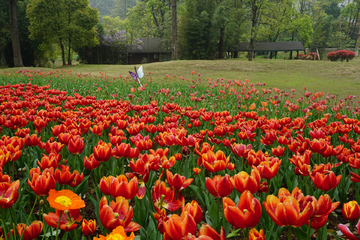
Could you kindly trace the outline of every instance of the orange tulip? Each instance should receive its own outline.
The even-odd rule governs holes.
[[[313,215],[314,209],[314,203],[310,202],[300,208],[300,204],[296,198],[295,199],[296,195],[291,195],[289,191],[285,188],[281,188],[278,192],[279,198],[273,195],[268,195],[265,202],[263,202],[266,211],[272,220],[279,226],[288,226],[299,227],[303,225],[310,220]],[[293,193],[296,193],[298,188],[293,189]]]
[[[40,221],[33,221],[28,227],[25,223],[17,224],[16,229],[17,235],[19,235],[24,240],[30,240],[37,239],[37,238],[40,234],[43,228],[43,223]],[[12,228],[12,234],[14,235]]]
[[[100,136],[101,136],[103,129],[103,125],[101,124],[97,125],[94,125],[92,129],[90,126],[90,131],[94,134]]]
[[[260,230],[260,232],[258,231],[254,228],[252,228],[249,233],[249,240],[265,240],[265,237],[263,229]]]
[[[253,194],[258,191],[261,185],[260,182],[261,179],[259,171],[255,168],[251,170],[251,176],[246,172],[242,171],[235,175],[231,179],[232,182],[235,188],[238,192],[242,193],[246,190],[248,190]]]
[[[166,175],[167,181],[170,187],[177,191],[182,190],[186,188],[190,185],[193,180],[192,178],[186,179],[185,176],[182,176],[176,173],[174,176],[171,172],[172,171],[167,170],[166,173]]]
[[[85,145],[84,141],[83,140],[79,135],[74,135],[76,136],[72,136],[68,143],[68,149],[70,153],[74,155],[78,155],[81,154],[84,149]]]
[[[213,196],[221,198],[229,196],[232,193],[234,186],[229,176],[229,175],[226,174],[224,177],[217,175],[215,176],[211,179],[207,177],[205,181],[206,188],[208,189],[208,190]]]
[[[123,197],[117,197],[116,202],[112,201],[108,206],[108,202],[105,196],[100,200],[99,210],[99,214],[102,225],[108,230],[111,231],[117,227],[120,226],[124,227],[125,232],[134,232],[140,229],[142,227],[136,223],[131,221],[133,217],[133,207],[129,206],[129,202]]]
[[[277,146],[279,147],[273,148],[271,150],[273,155],[277,157],[279,157],[283,156],[285,148],[286,147]]]
[[[111,143],[104,143],[101,139],[93,149],[95,159],[99,162],[105,162],[109,160],[112,155]]]
[[[230,160],[230,156],[226,157],[224,153],[225,152],[220,151],[220,150],[216,152],[216,155],[213,151],[209,150],[208,152],[202,155],[202,163],[206,169],[207,170],[210,172],[215,172],[225,170]]]
[[[89,158],[86,155],[84,158],[83,163],[85,168],[89,170],[92,170],[96,168],[100,165],[100,162],[95,159],[94,154],[91,154]]]
[[[236,205],[230,198],[223,198],[224,215],[227,221],[233,226],[242,229],[255,227],[260,220],[262,211],[260,201],[253,197],[250,191],[246,190],[241,194],[237,208]]]
[[[82,232],[85,236],[89,236],[94,234],[96,231],[96,220],[92,220],[92,219],[88,221],[85,219],[83,219],[82,226],[81,225]]]
[[[182,209],[181,217],[182,219],[184,218],[186,214],[190,214],[194,219],[196,223],[197,224],[198,224],[202,221],[203,213],[202,209],[201,208],[196,201],[192,200],[192,202],[191,203],[187,203]]]
[[[209,240],[213,239],[214,240],[226,240],[226,236],[223,227],[221,227],[221,232],[219,236],[218,232],[209,225],[204,223],[199,230],[198,235],[198,239]]]
[[[193,172],[195,175],[199,175],[201,173],[201,169],[199,168],[195,168],[197,167],[193,168]]]
[[[270,145],[272,144],[277,140],[276,135],[276,131],[271,129],[269,130],[265,130],[265,136],[261,136],[262,139],[260,139],[261,143],[265,145]]]
[[[200,145],[197,141],[195,144],[195,149],[194,149],[196,154],[199,156],[198,161],[198,165],[201,166],[203,164],[202,159],[202,154],[203,154],[207,153],[210,149],[211,150],[213,151],[215,146],[213,146],[211,147],[209,143],[205,142],[202,145],[202,146],[200,150]]]
[[[123,157],[128,157],[130,155],[131,149],[131,148],[130,144],[122,143],[118,145],[117,145],[112,149],[112,153],[114,157],[118,158]]]
[[[17,200],[19,196],[18,190],[20,185],[20,180],[18,180],[16,181],[11,183],[10,185],[6,184],[0,184],[0,205],[3,209],[7,209],[11,207]]]
[[[57,168],[61,160],[61,155],[60,153],[58,154],[54,152],[51,152],[47,157],[44,153],[40,163],[40,161],[37,161],[38,164],[42,170],[46,169],[47,168],[51,168],[51,167],[55,169]]]
[[[131,199],[137,194],[138,190],[138,181],[137,177],[133,177],[129,182],[125,175],[120,175],[116,177],[116,178],[112,176],[102,178],[99,185],[102,192],[107,195],[111,195],[115,198],[119,197],[120,196],[125,198],[126,199]]]
[[[304,201],[301,201],[301,205],[306,205],[307,202],[315,202],[314,209],[314,211],[311,223],[311,228],[315,229],[319,229],[323,227],[326,223],[328,218],[328,215],[336,209],[340,203],[341,202],[336,202],[332,203],[329,195],[325,194],[326,195],[321,195],[318,200],[314,199],[316,198],[311,196],[303,197]],[[299,192],[301,192],[300,189]],[[309,224],[308,222],[307,225]]]
[[[322,172],[313,172],[310,176],[316,188],[326,191],[328,191],[335,188],[339,183],[342,177],[341,175],[337,176],[336,176],[334,172],[330,171],[326,171]]]
[[[180,192],[176,197],[175,191],[170,188],[171,187],[166,187],[166,183],[159,180],[157,180],[152,190],[152,196],[155,209],[158,213],[162,208],[165,208],[171,211],[174,211],[178,209],[182,206],[183,206],[185,201],[184,197],[183,197]]]
[[[164,229],[165,231],[164,236],[164,240],[180,240],[184,237],[185,237],[189,234],[195,235],[196,233],[197,228],[196,223],[193,217],[189,214],[187,214],[182,218],[175,214],[173,214],[167,221],[163,223]]]
[[[266,161],[262,162],[256,167],[259,171],[261,178],[263,178],[269,180],[276,176],[277,173],[282,162],[282,160],[280,160],[280,162],[278,158],[272,158],[272,157],[268,159],[272,161]],[[255,168],[254,165],[253,168]]]
[[[41,140],[41,137],[39,137],[35,134],[32,134],[30,137],[29,133],[27,136],[26,134],[25,140],[25,144],[28,146],[37,146]]]
[[[59,227],[61,230],[69,232],[77,228],[78,226],[76,222],[80,222],[82,218],[80,214],[80,209],[71,209],[67,211],[67,214],[62,213],[61,216],[61,220],[60,217],[60,213],[61,211],[56,209],[55,213],[51,212],[47,214],[43,214],[44,219],[47,224],[51,227],[53,228],[57,228],[60,218],[60,222]]]
[[[30,170],[30,172],[31,182],[28,178],[28,183],[30,187],[36,195],[41,196],[48,195],[48,194],[51,189],[55,189],[56,181],[53,175],[55,173],[54,172],[53,168],[44,169],[42,173],[41,172],[39,166],[38,168],[34,168]]]
[[[252,149],[252,145],[250,144],[246,145],[242,144],[239,144],[233,143],[233,145],[231,145],[231,149],[233,153],[239,157],[243,158],[247,158],[247,156],[248,152]]]
[[[347,220],[352,221],[356,221],[360,216],[360,209],[358,203],[355,201],[351,201],[347,203],[345,203],[343,204],[342,213],[343,217]]]
[[[52,142],[49,140],[43,145],[45,146],[43,146],[47,154],[50,154],[51,151],[55,151],[56,153],[60,153],[60,152],[64,146],[65,145],[58,142]]]
[[[61,165],[57,166],[61,169],[55,169],[54,175],[56,182],[60,184],[61,185],[68,185],[72,187],[78,186],[82,181],[84,177],[84,173],[79,174],[79,173],[76,169],[72,174],[70,171],[70,167],[66,165]]]
[[[261,162],[266,161],[266,157],[270,157],[269,156],[266,152],[265,154],[260,150],[256,152],[254,150],[250,150],[247,157],[247,161],[249,166],[256,166],[260,164]]]
[[[163,234],[164,234],[165,230],[164,231],[163,223],[167,221],[170,218],[167,215],[166,209],[164,208],[159,211],[155,213],[153,213],[154,218],[157,220],[157,227],[160,233]]]
[[[72,136],[72,134],[68,133],[60,133],[58,136],[58,138],[59,142],[65,145],[68,145],[68,143]]]

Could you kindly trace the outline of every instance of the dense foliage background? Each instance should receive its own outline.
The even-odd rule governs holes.
[[[169,42],[176,39],[172,44],[177,46],[179,55],[172,59],[213,59],[226,57],[226,49],[236,46],[240,42],[254,42],[300,41],[312,51],[319,49],[321,56],[326,48],[355,48],[356,56],[358,51],[360,1],[330,0],[219,0],[78,0],[60,0],[49,2],[41,0],[27,0],[23,1],[7,0],[0,0],[0,42],[1,64],[13,66],[12,31],[13,27],[10,23],[10,13],[9,2],[17,6],[17,21],[21,52],[24,65],[45,65],[48,61],[62,58],[62,64],[71,64],[73,54],[80,54],[80,58],[86,59],[86,54],[92,51],[93,59],[102,59],[101,63],[126,63],[123,56],[129,45],[137,42],[139,38],[160,38]],[[109,52],[99,57],[98,52]],[[104,39],[111,40],[107,44]]]

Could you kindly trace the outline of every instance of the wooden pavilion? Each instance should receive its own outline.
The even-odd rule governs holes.
[[[304,51],[305,55],[306,54],[305,49],[302,43],[303,42],[255,42],[254,45],[254,59],[256,54],[256,53],[265,52],[274,52],[275,60],[277,57],[277,52],[282,51],[290,51],[290,58],[292,58],[292,52],[295,51],[297,52],[297,56],[299,55],[299,51]],[[237,57],[239,51],[240,52],[246,52],[250,49],[248,47],[249,43],[239,43],[236,47],[227,49],[228,55],[231,56]],[[272,58],[272,53],[271,56],[270,58]]]
[[[137,45],[132,45],[128,47],[127,53],[128,55],[127,60],[128,64],[138,64],[156,62],[170,61],[172,56],[171,44],[164,39],[150,38],[140,38],[141,42],[140,47]]]

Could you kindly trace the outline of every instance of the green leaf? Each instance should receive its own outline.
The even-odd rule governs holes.
[[[295,227],[297,228],[294,228],[294,233],[297,237],[297,239],[306,239],[307,235],[307,233],[300,228],[299,227]]]
[[[192,189],[194,193],[197,198],[198,199],[199,199],[202,206],[205,206],[207,202],[206,199],[207,201],[206,196],[206,194],[203,194],[201,189],[200,191],[200,188],[194,185],[189,185],[189,189],[190,188]]]

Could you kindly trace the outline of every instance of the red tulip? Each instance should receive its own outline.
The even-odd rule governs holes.
[[[233,226],[241,229],[248,228],[252,228],[256,226],[260,220],[262,211],[260,201],[253,197],[249,190],[245,190],[241,195],[239,201],[237,208],[235,204],[230,198],[224,198],[223,201],[224,215],[227,221]]]
[[[299,227],[303,225],[310,220],[313,215],[314,209],[314,203],[309,202],[300,209],[300,204],[296,198],[295,199],[296,195],[291,195],[287,189],[281,188],[279,191],[279,198],[273,195],[268,195],[265,202],[263,202],[266,211],[269,215],[272,220],[279,226],[290,226]],[[297,193],[296,188],[293,191],[293,193]]]
[[[224,153],[225,152],[220,151],[220,150],[216,152],[216,155],[213,151],[209,150],[208,152],[202,155],[202,163],[206,169],[207,170],[210,172],[215,172],[225,170],[230,160],[230,156],[226,157]]]
[[[167,170],[166,173],[166,175],[167,181],[170,187],[177,191],[182,190],[186,188],[190,185],[193,180],[192,178],[186,179],[185,176],[182,176],[176,173],[174,176],[171,172],[172,171]]]
[[[59,228],[64,231],[71,231],[77,228],[77,226],[78,226],[76,222],[80,222],[82,218],[80,214],[80,209],[69,209],[71,210],[67,210],[67,214],[62,213],[61,216],[60,225],[59,223]],[[43,216],[46,223],[53,228],[57,228],[59,222],[60,216],[60,210],[56,209],[56,213],[51,212],[47,214],[44,213]]]
[[[125,198],[126,199],[131,199],[137,194],[138,190],[138,181],[136,177],[132,178],[129,182],[125,175],[120,175],[116,177],[116,178],[112,176],[102,178],[99,185],[102,192],[107,195],[111,195],[115,198],[119,197],[120,196]]]
[[[19,235],[24,240],[30,240],[37,239],[37,238],[40,234],[43,228],[43,223],[40,221],[33,221],[29,226],[25,226],[27,225],[23,223],[19,224],[18,223],[16,227],[17,235]],[[14,235],[12,228],[12,234]]]
[[[88,236],[93,235],[96,231],[96,220],[91,220],[87,221],[86,219],[83,219],[82,226],[81,225],[82,233],[86,236]]]
[[[256,168],[251,170],[251,176],[246,172],[242,171],[235,175],[234,176],[231,180],[235,188],[238,192],[242,193],[246,190],[248,190],[253,194],[258,191],[261,185],[260,182],[261,179],[259,171]]]
[[[126,233],[127,232],[134,232],[140,229],[142,227],[136,223],[131,221],[133,217],[133,208],[130,206],[129,208],[129,202],[125,198],[121,197],[116,198],[116,202],[112,201],[108,206],[108,202],[105,196],[100,200],[99,211],[99,216],[102,224],[107,230],[111,231],[119,226],[123,226]]]
[[[87,156],[85,156],[83,161],[84,165],[85,168],[89,170],[92,170],[97,168],[100,164],[100,162],[95,159],[94,154],[91,154],[89,159]]]
[[[165,230],[164,237],[165,240],[181,240],[181,239],[189,234],[195,235],[196,233],[197,228],[196,223],[192,216],[189,214],[185,215],[184,218],[180,218],[177,214],[173,214],[167,221],[163,223],[164,229]]]
[[[84,149],[85,145],[83,139],[78,135],[74,135],[76,136],[72,136],[68,143],[68,149],[70,153],[74,155],[78,155],[81,154]]]
[[[201,208],[196,201],[192,200],[192,202],[191,203],[187,203],[182,209],[181,217],[182,219],[184,218],[186,214],[190,214],[194,219],[197,225],[198,224],[202,221],[203,216],[203,212]]]
[[[55,189],[56,182],[54,176],[53,177],[54,172],[53,168],[44,169],[42,173],[41,172],[39,166],[38,168],[34,168],[30,170],[30,172],[31,182],[28,178],[28,183],[30,187],[36,195],[41,196],[48,195],[48,194],[51,189]]]
[[[359,219],[360,215],[360,208],[357,202],[355,201],[351,201],[347,203],[345,203],[343,204],[342,213],[343,217],[347,220],[351,221],[355,221],[355,220]]]
[[[217,175],[215,176],[211,179],[207,177],[205,181],[206,187],[211,194],[216,197],[220,197],[221,198],[229,196],[232,192],[234,187],[229,176],[229,175],[226,174],[224,177]]]
[[[152,190],[152,196],[155,209],[158,213],[162,208],[165,208],[171,211],[174,211],[178,209],[182,206],[183,206],[185,201],[184,197],[183,197],[180,192],[176,197],[175,191],[170,188],[171,187],[166,187],[166,183],[159,180],[157,180]]]

